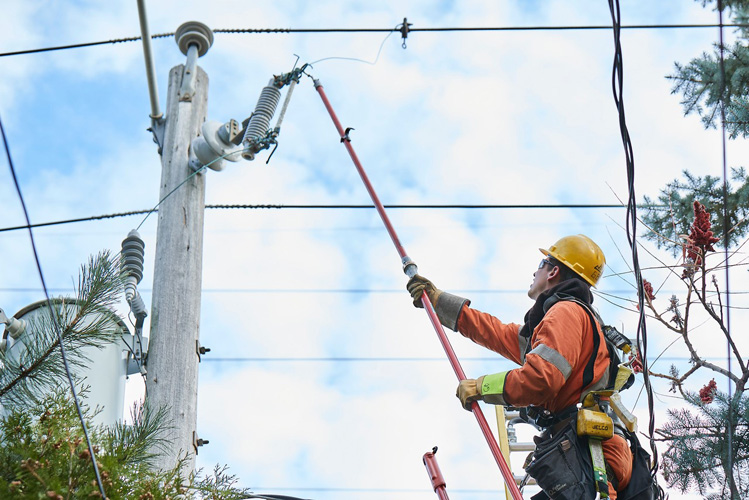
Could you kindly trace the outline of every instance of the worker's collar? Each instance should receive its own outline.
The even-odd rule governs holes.
[[[545,314],[544,303],[550,298],[556,294],[566,295],[577,299],[586,304],[592,304],[593,300],[593,296],[589,286],[577,279],[569,279],[558,284],[540,294],[531,308],[526,314],[524,319],[525,323],[521,328],[520,335],[529,338],[536,327],[541,321]]]

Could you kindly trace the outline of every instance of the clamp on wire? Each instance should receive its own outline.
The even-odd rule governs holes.
[[[201,127],[201,134],[191,141],[191,151],[195,154],[189,165],[196,171],[201,171],[205,166],[218,172],[224,168],[225,161],[236,162],[243,158],[249,161],[253,160],[258,152],[275,146],[268,158],[266,165],[277,148],[281,125],[294,87],[300,80],[308,65],[296,69],[296,61],[294,67],[290,72],[273,77],[263,89],[252,114],[240,125],[238,121],[232,119],[225,123],[207,120]],[[270,128],[270,122],[276,111],[281,95],[280,89],[288,84],[289,88],[275,127]]]
[[[402,43],[402,48],[405,49],[407,48],[406,41],[409,32],[411,31],[410,28],[413,24],[407,22],[407,18],[405,16],[402,23],[395,27],[401,33],[403,42]]]

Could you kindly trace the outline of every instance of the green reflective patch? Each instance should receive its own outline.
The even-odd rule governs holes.
[[[504,393],[504,389],[505,379],[508,372],[503,372],[484,376],[480,391],[481,395],[492,395],[496,394],[500,395]]]

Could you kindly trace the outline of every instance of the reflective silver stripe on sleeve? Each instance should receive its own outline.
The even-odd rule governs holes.
[[[518,336],[519,348],[521,363],[523,364],[525,363],[526,351],[529,340],[529,338],[519,334],[522,330],[522,324],[518,329]]]
[[[540,344],[532,350],[529,354],[535,354],[558,368],[566,381],[572,372],[572,368],[568,361],[556,350],[543,344]]]

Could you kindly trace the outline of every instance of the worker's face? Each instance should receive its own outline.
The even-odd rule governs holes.
[[[533,273],[534,279],[527,294],[531,299],[536,300],[540,294],[550,287],[550,280],[555,276],[557,268],[551,264],[547,258],[544,258],[539,265],[537,271]]]

